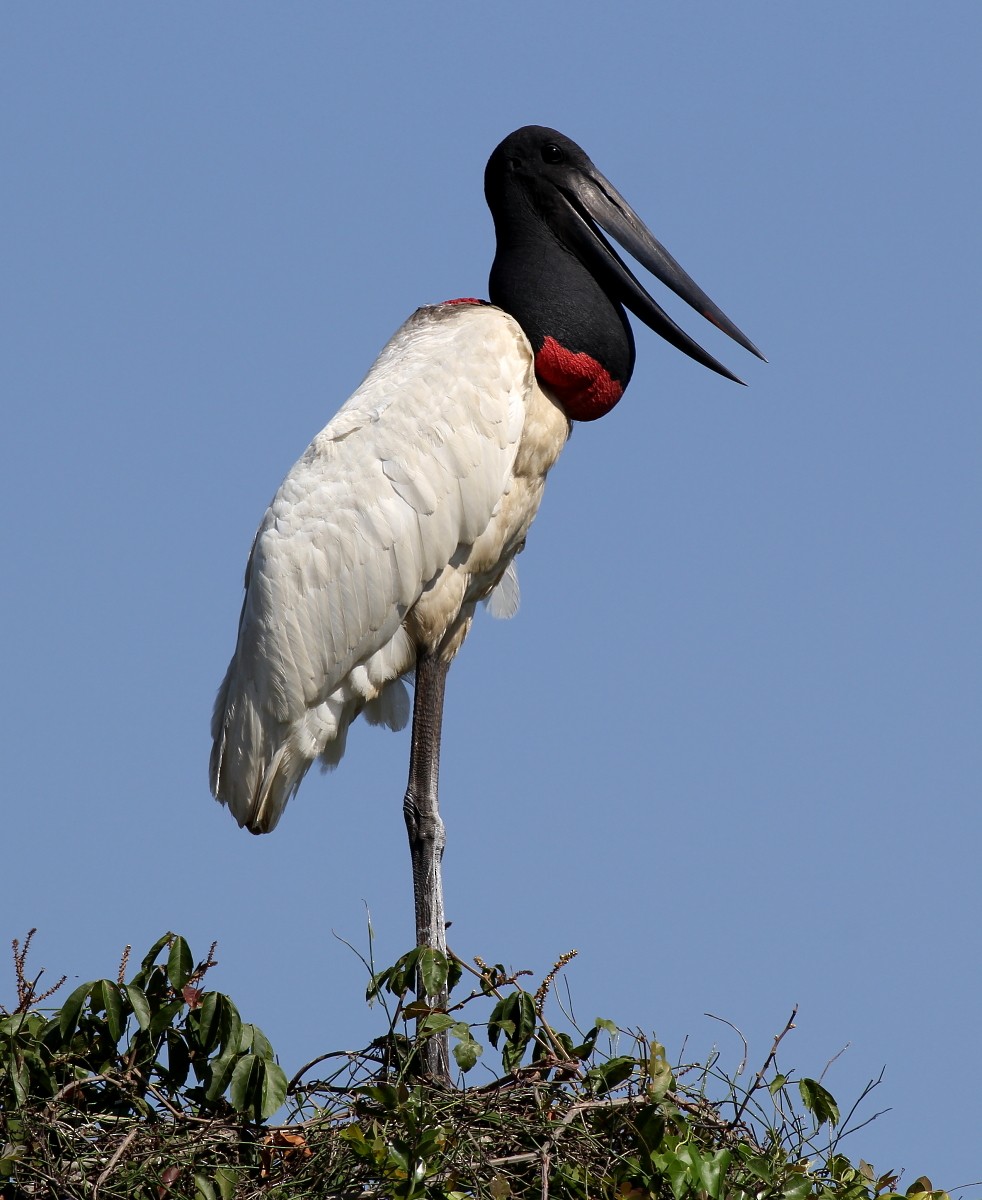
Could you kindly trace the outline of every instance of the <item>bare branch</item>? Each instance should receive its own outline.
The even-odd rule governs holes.
[[[761,1085],[765,1074],[775,1057],[779,1046],[784,1037],[795,1027],[794,1021],[798,1010],[797,1003],[793,1008],[790,1016],[783,1030],[775,1037],[769,1054],[763,1065],[758,1071],[753,1083],[747,1092],[731,1123],[731,1128],[735,1128],[739,1122],[751,1097]]]

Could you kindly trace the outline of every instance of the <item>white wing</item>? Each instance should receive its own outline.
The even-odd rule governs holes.
[[[341,758],[348,723],[364,708],[370,720],[401,728],[408,718],[409,702],[400,677],[415,664],[415,640],[434,651],[501,578],[534,512],[489,537],[510,488],[530,390],[535,387],[530,347],[516,323],[499,310],[474,304],[420,309],[392,338],[363,382],[288,474],[268,509],[252,548],[236,650],[217,698],[213,722],[212,789],[240,823],[259,833],[272,829],[312,761],[319,756],[330,766]],[[408,614],[414,637],[403,627]]]

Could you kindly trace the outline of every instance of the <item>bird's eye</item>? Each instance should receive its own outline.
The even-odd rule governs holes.
[[[545,163],[553,165],[559,164],[565,161],[565,153],[559,146],[553,143],[548,143],[541,148],[541,157]]]

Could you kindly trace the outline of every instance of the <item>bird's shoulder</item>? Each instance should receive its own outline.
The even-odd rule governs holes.
[[[258,532],[249,564],[242,636],[263,638],[264,660],[277,678],[277,691],[293,692],[298,682],[307,703],[321,698],[343,672],[391,636],[426,584],[464,547],[483,535],[507,487],[522,435],[527,397],[534,386],[533,354],[518,324],[499,309],[474,303],[421,308],[394,334],[357,390],[314,440],[280,485]]]
[[[269,510],[282,526],[307,523],[314,514],[377,500],[392,488],[419,514],[431,515],[443,492],[462,493],[464,504],[483,528],[511,467],[522,437],[528,397],[534,386],[534,358],[519,324],[499,308],[477,303],[447,303],[419,308],[392,336],[357,389],[314,439],[286,477]],[[481,530],[463,529],[463,541]]]
[[[504,435],[518,438],[515,418],[521,414],[516,404],[533,384],[534,354],[518,322],[499,308],[477,301],[453,301],[418,308],[390,338],[364,379],[310,446],[313,454],[369,426],[409,424],[422,429],[427,421],[447,412],[461,414],[472,404],[486,420],[496,425],[505,423]]]

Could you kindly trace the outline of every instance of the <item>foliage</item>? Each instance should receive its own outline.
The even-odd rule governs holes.
[[[287,1080],[261,1030],[242,1021],[230,998],[199,986],[215,964],[214,947],[197,965],[184,939],[169,933],[151,947],[134,976],[126,982],[127,949],[116,980],[102,979],[77,987],[55,1012],[41,1007],[61,984],[43,991],[25,972],[30,937],[13,947],[18,1003],[11,1013],[0,1009],[0,1200],[24,1200],[28,1197],[242,1200],[257,1196],[301,1200],[327,1197],[462,1200],[469,1197],[643,1200],[899,1200],[897,1176],[850,1163],[839,1148],[874,1080],[845,1117],[820,1081],[779,1072],[776,1053],[794,1014],[749,1086],[725,1075],[715,1057],[700,1066],[670,1063],[656,1038],[599,1019],[582,1031],[560,1005],[567,1028],[557,1031],[543,1014],[556,975],[572,954],[564,955],[533,994],[503,967],[418,948],[382,971],[369,964],[368,1000],[383,1007],[388,1027],[365,1051],[324,1053]],[[503,1074],[478,1087],[438,1086],[419,1076],[419,1047],[430,1037],[448,1037],[462,1079],[496,1051]],[[905,1193],[910,1200],[948,1200],[922,1176]],[[434,1009],[413,996],[418,976],[425,994],[451,993],[446,1009]],[[281,1124],[268,1123],[286,1104]]]

